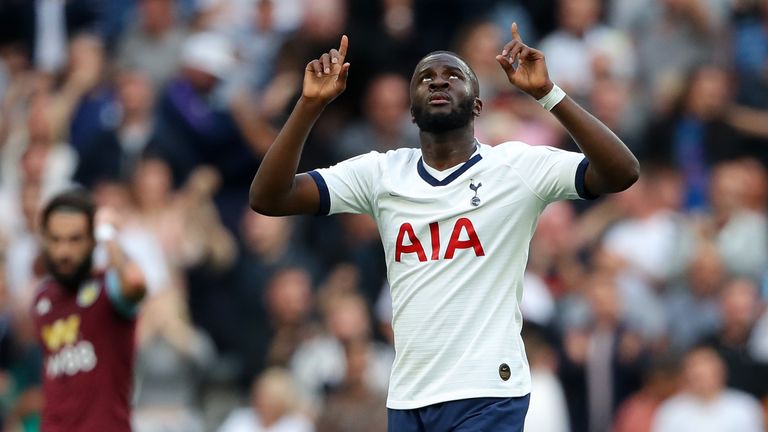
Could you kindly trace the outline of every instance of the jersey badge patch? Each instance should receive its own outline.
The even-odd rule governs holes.
[[[38,315],[44,315],[48,313],[51,309],[52,305],[50,299],[46,297],[41,297],[43,298],[40,298],[35,306],[36,311]]]
[[[499,375],[502,380],[505,381],[509,380],[511,376],[511,372],[510,368],[506,363],[502,363],[499,367]]]
[[[482,185],[482,183],[478,182],[476,186],[474,183],[474,179],[473,181],[471,178],[469,188],[474,192],[474,196],[472,197],[470,201],[471,205],[476,207],[480,205],[481,201],[478,195],[478,190]]]
[[[98,281],[92,280],[85,283],[80,289],[78,293],[77,300],[77,304],[81,307],[85,308],[91,306],[96,300],[98,296],[99,292],[99,286]]]

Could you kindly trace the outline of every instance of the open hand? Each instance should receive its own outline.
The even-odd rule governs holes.
[[[332,49],[319,58],[308,63],[305,69],[302,97],[308,100],[320,103],[324,105],[329,103],[337,97],[345,90],[347,81],[348,71],[350,64],[344,62],[347,53],[348,39],[345,34],[341,39],[340,45],[338,50]]]
[[[504,70],[511,84],[528,94],[537,99],[544,97],[553,87],[553,83],[549,78],[543,53],[524,44],[519,34],[517,24],[513,23],[511,27],[512,40],[505,45],[500,55],[496,55],[496,59]]]

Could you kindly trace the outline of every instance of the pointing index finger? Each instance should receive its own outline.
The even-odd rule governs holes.
[[[522,39],[520,35],[518,30],[518,26],[516,22],[513,22],[511,26],[511,31],[513,39],[517,41],[522,43]]]
[[[346,57],[348,45],[348,37],[345,35],[343,35],[340,42],[339,50],[339,64],[343,64]]]

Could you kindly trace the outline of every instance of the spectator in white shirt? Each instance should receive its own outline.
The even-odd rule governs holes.
[[[693,348],[683,360],[683,388],[682,392],[663,403],[657,412],[653,428],[653,432],[756,432],[763,431],[763,413],[758,401],[748,394],[725,387],[726,371],[723,361],[713,349],[706,347]]]
[[[277,368],[267,370],[258,377],[254,385],[250,403],[250,407],[239,408],[232,411],[218,430],[218,432],[314,432],[314,427],[308,418],[300,413],[297,407],[298,403],[297,394],[293,380],[287,371]]]

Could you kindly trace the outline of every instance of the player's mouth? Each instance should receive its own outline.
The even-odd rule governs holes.
[[[446,105],[451,103],[451,99],[449,95],[445,93],[440,92],[438,93],[434,93],[429,97],[428,102],[429,105]]]

